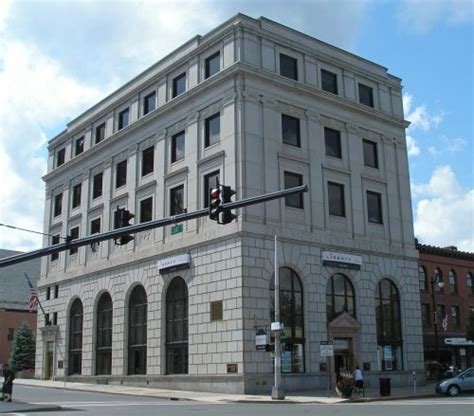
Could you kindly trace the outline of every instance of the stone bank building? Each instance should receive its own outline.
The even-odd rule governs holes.
[[[222,227],[206,217],[137,234],[130,243],[120,246],[111,241],[60,253],[43,260],[40,287],[48,314],[58,316],[52,326],[39,322],[37,342],[37,376],[182,389],[248,393],[271,391],[274,364],[270,352],[256,350],[256,332],[270,333],[273,310],[274,234],[280,240],[281,320],[284,324],[282,367],[284,388],[288,391],[326,386],[328,371],[362,367],[369,385],[382,376],[392,377],[392,384],[408,383],[414,370],[424,373],[417,254],[414,241],[405,132],[400,79],[389,74],[386,68],[264,18],[255,19],[239,14],[203,36],[196,36],[69,123],[64,131],[50,141],[46,185],[45,232],[54,236],[43,244],[55,244],[66,234],[75,239],[114,228],[113,213],[119,206],[133,212],[138,223],[207,207],[209,191],[216,179],[236,190],[236,200],[307,183],[307,193],[238,210],[236,221]],[[335,354],[329,363],[320,353],[320,341],[334,340]],[[57,287],[57,295],[45,300],[47,289]]]

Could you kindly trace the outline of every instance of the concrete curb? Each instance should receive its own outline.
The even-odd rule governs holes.
[[[438,395],[435,393],[424,393],[426,394],[406,395],[387,396],[360,398],[350,399],[347,403],[359,403],[368,402],[383,401],[404,400],[417,399],[435,397]]]

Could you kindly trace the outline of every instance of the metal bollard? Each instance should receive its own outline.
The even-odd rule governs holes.
[[[416,371],[414,371],[412,372],[413,378],[413,389],[415,395],[416,393]]]

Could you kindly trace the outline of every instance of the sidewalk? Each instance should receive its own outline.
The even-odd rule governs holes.
[[[299,392],[288,392],[284,400],[272,400],[270,395],[251,395],[172,390],[130,386],[77,383],[58,381],[27,379],[17,379],[14,384],[21,385],[74,390],[147,397],[174,400],[185,400],[206,402],[259,403],[318,403],[329,404],[363,402],[385,400],[416,398],[435,396],[434,384],[417,387],[417,393],[413,393],[413,387],[392,387],[390,396],[381,397],[378,388],[366,388],[365,397],[361,395],[355,395],[350,399],[343,399],[337,396],[333,389],[327,396],[327,390],[319,390]]]

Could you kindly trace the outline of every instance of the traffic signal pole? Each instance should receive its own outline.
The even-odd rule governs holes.
[[[57,244],[43,248],[34,251],[0,259],[0,268],[33,259],[45,256],[78,247],[90,245],[104,241],[130,235],[151,229],[158,228],[209,215],[209,208],[204,208],[192,212],[179,214],[166,218],[116,229],[107,232],[91,235],[83,238],[71,240],[68,239],[65,243]],[[260,203],[282,198],[291,195],[308,191],[307,184],[296,187],[252,197],[238,201],[222,204],[222,210],[230,209],[231,210],[253,205]]]

